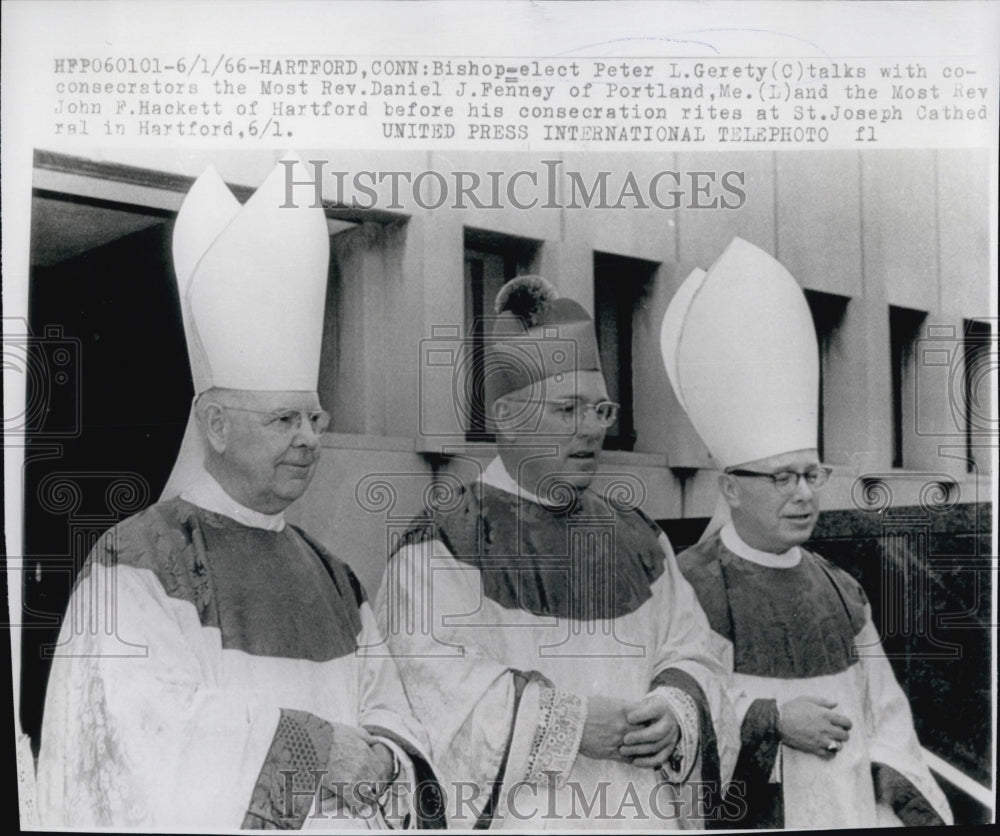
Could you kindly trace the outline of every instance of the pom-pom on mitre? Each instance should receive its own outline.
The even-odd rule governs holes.
[[[555,288],[543,276],[527,275],[515,278],[505,284],[498,293],[494,305],[494,310],[498,314],[508,311],[524,320],[526,327],[532,327],[541,322],[549,303],[559,297]]]
[[[518,277],[506,283],[497,295],[494,308],[497,315],[489,333],[483,376],[486,405],[490,406],[501,396],[522,389],[546,378],[577,372],[600,372],[601,367],[593,319],[579,303],[568,297],[561,297],[552,285],[541,276],[527,275]],[[529,357],[526,363],[526,349]]]

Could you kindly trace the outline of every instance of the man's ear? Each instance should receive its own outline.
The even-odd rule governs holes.
[[[736,477],[726,473],[721,473],[718,478],[718,485],[720,493],[730,508],[738,508],[740,505],[740,492]]]
[[[230,426],[229,418],[225,411],[218,403],[207,403],[199,413],[199,420],[207,442],[216,453],[221,454],[225,452],[228,442],[228,437]]]

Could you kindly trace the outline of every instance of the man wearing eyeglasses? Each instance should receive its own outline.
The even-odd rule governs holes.
[[[743,540],[759,550],[781,554],[809,539],[818,518],[818,494],[832,471],[820,464],[815,449],[781,454],[750,463],[745,467],[727,469],[720,481],[720,491],[730,508],[734,529],[739,532]]]
[[[436,792],[423,732],[412,714],[391,658],[358,655],[358,647],[380,644],[375,619],[362,587],[348,566],[283,517],[287,508],[305,492],[314,476],[329,418],[316,396],[329,251],[328,229],[322,209],[285,209],[285,171],[280,165],[243,207],[212,168],[199,177],[181,207],[174,230],[173,251],[195,392],[191,420],[162,500],[113,528],[96,544],[80,574],[60,636],[48,687],[38,771],[41,824],[62,827],[204,832],[208,830],[379,827],[385,822],[442,825],[426,795]],[[413,804],[416,785],[426,794]]]
[[[449,796],[447,808],[450,826],[670,829],[704,818],[705,794],[717,790],[720,775],[719,738],[734,741],[722,751],[735,753],[735,736],[718,727],[721,664],[711,652],[709,626],[687,582],[680,576],[669,542],[656,525],[609,484],[599,486],[598,462],[605,434],[616,419],[619,406],[608,400],[592,319],[577,302],[558,295],[543,278],[523,276],[508,283],[498,294],[485,357],[486,405],[499,452],[478,479],[429,508],[392,558],[376,606],[414,708],[431,738],[432,752]],[[627,473],[616,484],[641,491]]]
[[[707,273],[697,269],[678,290],[664,318],[660,343],[673,391],[723,471],[718,482],[723,502],[704,539],[679,557],[681,569],[696,591],[724,653],[731,658],[733,699],[742,744],[733,779],[742,810],[731,826],[815,829],[952,823],[948,803],[924,763],[906,699],[881,648],[864,591],[849,574],[803,547],[817,524],[820,495],[832,472],[817,455],[818,351],[810,311],[798,283],[770,255],[737,238]]]

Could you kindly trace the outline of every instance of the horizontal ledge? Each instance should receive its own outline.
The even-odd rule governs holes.
[[[496,444],[492,442],[463,441],[460,437],[433,438],[328,432],[322,436],[322,448],[403,452],[447,456],[456,454],[489,459],[497,454]],[[991,484],[991,474],[952,474],[942,471],[937,472],[887,468],[881,471],[861,472],[849,464],[829,464],[833,471],[831,478],[842,482],[858,480],[917,482],[931,477],[939,481],[949,480],[961,485],[976,483]],[[718,468],[709,466],[682,466],[672,463],[667,453],[606,450],[601,453],[601,462],[606,465],[692,470],[698,475],[719,473]]]
[[[416,453],[416,447],[413,439],[408,437],[384,436],[375,435],[327,432],[321,437],[321,445],[323,449],[334,449]]]
[[[47,172],[105,184],[110,183],[132,188],[132,192],[126,192],[135,200],[136,189],[159,193],[166,196],[153,198],[149,207],[159,209],[169,208],[176,212],[184,196],[190,189],[197,177],[121,163],[100,160],[43,149],[34,149],[33,168],[35,172]],[[370,222],[385,225],[409,221],[409,214],[381,209],[364,209],[323,199],[323,209],[328,219],[359,224]],[[242,184],[226,183],[230,190],[241,203],[245,203],[255,192],[257,187]],[[42,186],[56,192],[60,191],[58,182],[44,176],[40,177]],[[82,195],[78,189],[66,193],[81,197],[94,197],[92,188]],[[133,210],[146,207],[144,203],[137,203]]]
[[[480,458],[493,458],[497,453],[497,445],[492,442],[480,442],[442,439],[438,441],[423,438],[415,440],[415,447],[418,452],[447,456],[459,453]],[[668,464],[667,454],[611,450],[603,450],[600,457],[601,464],[626,465],[641,467],[666,468]],[[545,441],[539,441],[539,446],[545,446]]]

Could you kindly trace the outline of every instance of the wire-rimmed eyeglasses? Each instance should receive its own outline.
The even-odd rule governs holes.
[[[261,426],[270,431],[282,435],[292,435],[300,431],[306,422],[313,434],[319,436],[327,430],[331,421],[331,415],[324,410],[308,410],[282,409],[265,411],[229,406],[219,404],[224,409],[266,416]]]
[[[564,424],[572,426],[582,422],[592,410],[598,423],[603,428],[607,428],[613,425],[619,416],[620,404],[608,400],[604,400],[596,403],[586,403],[571,399],[552,401],[519,400],[515,402],[536,405],[544,405],[549,407],[549,413],[561,419]]]
[[[770,479],[779,493],[789,495],[795,492],[798,487],[800,479],[804,479],[809,488],[815,490],[826,484],[832,472],[832,468],[825,466],[817,466],[801,472],[792,470],[783,470],[772,473],[741,469],[733,469],[725,471],[730,475],[748,477],[765,478]]]

